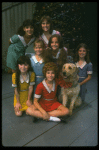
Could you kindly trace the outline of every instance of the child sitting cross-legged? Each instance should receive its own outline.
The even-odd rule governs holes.
[[[55,120],[59,121],[59,120],[62,121],[57,117],[61,117],[69,114],[69,112],[68,108],[64,107],[62,104],[57,101],[56,93],[57,91],[57,87],[59,83],[57,78],[55,77],[57,77],[58,69],[55,63],[51,62],[47,63],[46,63],[43,68],[43,73],[45,77],[45,78],[42,82],[38,84],[35,92],[34,99],[34,104],[29,107],[28,108],[26,111],[27,114],[35,117],[40,118],[44,120],[50,121],[51,120],[55,121]],[[67,86],[67,87],[71,87],[71,83],[70,82]],[[52,119],[56,119],[54,120]]]

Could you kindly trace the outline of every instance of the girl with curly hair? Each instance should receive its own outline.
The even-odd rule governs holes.
[[[60,119],[56,117],[59,117],[67,115],[69,112],[68,108],[67,108],[57,101],[56,93],[57,91],[57,87],[59,83],[57,78],[56,78],[58,73],[58,69],[55,63],[51,62],[48,63],[46,63],[43,68],[43,73],[45,77],[45,79],[39,84],[37,86],[34,97],[34,104],[27,109],[27,114],[28,114],[35,117],[40,118],[42,118],[44,120],[51,120],[55,121],[55,120],[59,121],[60,121]],[[66,86],[68,87],[72,86],[70,85],[72,84],[68,85]],[[54,116],[55,118],[53,118]],[[56,119],[54,120],[52,119]]]

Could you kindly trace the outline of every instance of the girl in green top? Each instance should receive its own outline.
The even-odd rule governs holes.
[[[17,61],[19,57],[25,55],[25,51],[28,46],[33,42],[34,42],[35,38],[35,34],[34,29],[33,21],[29,19],[28,19],[24,21],[22,26],[18,29],[17,34],[16,34],[10,38],[10,45],[8,49],[7,58],[7,67],[11,68],[13,73],[16,72],[16,67]]]

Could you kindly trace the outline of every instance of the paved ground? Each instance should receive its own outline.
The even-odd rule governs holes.
[[[30,146],[70,146],[68,147],[75,146],[96,146],[98,143],[98,126],[97,122],[98,122],[98,105],[97,84],[97,80],[98,82],[97,75],[97,69],[94,68],[94,71],[92,79],[87,85],[87,90],[85,103],[80,107],[74,110],[72,116],[66,118],[67,122],[66,124],[62,123],[49,122],[41,121],[34,123],[32,121],[32,117],[28,116],[24,113],[22,117],[16,117],[14,113],[13,104],[13,98],[14,94],[13,89],[11,86],[11,74],[3,73],[2,76],[2,145],[5,146],[19,146],[23,147]]]

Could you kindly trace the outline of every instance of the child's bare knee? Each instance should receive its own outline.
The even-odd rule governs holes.
[[[15,115],[18,117],[22,116],[22,112],[20,111],[15,111]]]
[[[70,114],[69,113],[69,109],[67,107],[66,109],[66,115]]]
[[[65,107],[63,110],[64,114],[64,115],[68,115],[69,113],[69,109]]]
[[[31,112],[34,110],[30,107],[28,107],[26,111],[27,116],[28,115],[31,115]]]
[[[26,111],[26,114],[29,115],[30,110],[29,106]]]

